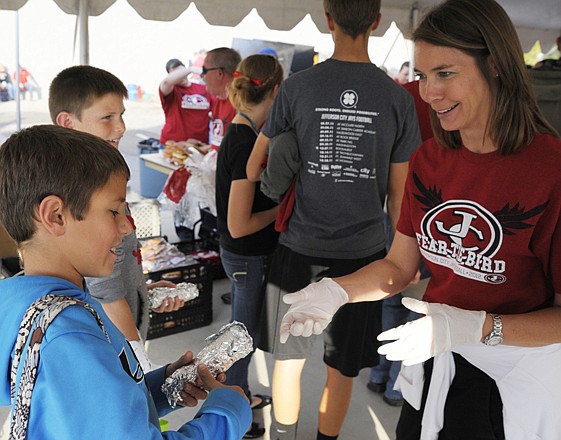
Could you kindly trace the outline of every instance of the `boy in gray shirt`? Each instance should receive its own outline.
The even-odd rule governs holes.
[[[286,230],[280,234],[279,246],[273,257],[266,299],[266,321],[260,348],[272,352],[276,360],[272,386],[276,428],[272,438],[295,439],[300,397],[300,375],[306,359],[311,353],[314,338],[290,338],[286,344],[279,344],[279,328],[282,317],[289,307],[281,301],[284,294],[294,292],[323,277],[338,276],[352,272],[385,255],[384,206],[386,202],[392,225],[397,223],[410,154],[421,142],[413,100],[410,95],[370,61],[367,48],[369,35],[379,24],[380,0],[324,0],[328,26],[335,40],[335,54],[326,61],[290,77],[283,83],[248,164],[248,179],[258,179],[269,140],[283,132],[295,130],[301,163],[295,190],[295,206]],[[327,381],[320,405],[318,439],[338,438],[351,399],[353,379],[361,369],[378,363],[376,334],[380,332],[380,303],[359,303],[338,311],[324,337]]]

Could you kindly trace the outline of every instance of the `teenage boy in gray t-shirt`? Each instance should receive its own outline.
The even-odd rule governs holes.
[[[330,59],[289,78],[283,83],[248,164],[248,178],[258,180],[269,139],[289,130],[296,132],[301,162],[295,193],[295,205],[287,230],[281,233],[278,247],[272,262],[266,301],[267,318],[260,347],[274,354],[276,360],[273,381],[276,432],[272,438],[294,439],[300,404],[300,375],[307,356],[311,353],[314,338],[290,338],[286,344],[280,344],[278,331],[282,317],[289,307],[281,301],[284,294],[296,291],[321,278],[349,273],[385,255],[384,210],[386,202],[393,227],[397,222],[410,155],[421,143],[413,99],[410,95],[370,61],[368,54],[368,38],[380,21],[380,0],[324,0],[324,6],[328,25],[335,43],[335,51]],[[378,363],[376,335],[380,332],[380,303],[360,303],[343,308],[337,313],[325,334],[325,361],[327,368],[327,381],[320,405],[318,439],[336,438],[341,429],[351,397],[353,379],[361,369]]]

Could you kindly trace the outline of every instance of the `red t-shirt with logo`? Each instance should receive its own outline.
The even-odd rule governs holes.
[[[199,84],[191,83],[189,87],[175,86],[170,94],[163,96],[162,91],[159,89],[160,100],[165,114],[166,120],[161,132],[160,143],[165,144],[166,140],[183,141],[192,138],[208,144],[209,135],[210,109],[210,95],[206,90],[206,86]]]
[[[213,97],[211,103],[211,108],[212,130],[210,143],[213,149],[218,150],[225,134],[228,126],[236,114],[236,110],[228,99],[223,100]]]
[[[400,217],[397,228],[401,233],[416,238],[423,257],[432,275],[424,297],[427,302],[443,303],[469,310],[483,310],[496,313],[522,313],[552,305],[555,292],[561,293],[561,175],[558,168],[561,161],[561,140],[545,135],[538,135],[530,145],[524,147],[516,154],[502,156],[497,152],[486,154],[476,154],[463,147],[457,151],[439,147],[433,139],[428,140],[411,157]]]

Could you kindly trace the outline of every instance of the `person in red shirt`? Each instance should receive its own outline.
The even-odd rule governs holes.
[[[561,176],[558,169],[561,158],[561,140],[537,104],[515,28],[504,9],[495,0],[446,0],[428,12],[413,33],[420,97],[429,104],[435,134],[412,154],[395,240],[387,256],[345,277],[326,278],[282,299],[291,305],[281,324],[281,338],[322,333],[341,304],[386,299],[407,287],[422,258],[432,275],[422,301],[404,297],[403,304],[424,317],[378,335],[378,341],[392,341],[377,350],[391,360],[401,360],[405,366],[400,375],[400,387],[406,399],[396,431],[397,440],[426,438],[469,439],[559,438],[561,423],[556,404],[561,388],[557,366],[561,361]]]
[[[397,75],[394,79],[397,83],[401,84],[405,84],[410,81],[409,80],[410,64],[407,60],[401,66],[399,71]]]
[[[34,94],[37,100],[41,100],[42,97],[41,92],[41,88],[31,73],[24,67],[20,67],[20,82],[19,84],[23,99],[27,99],[26,98],[27,93],[29,93],[29,99],[33,101]],[[14,80],[17,78],[14,72]]]
[[[219,147],[228,125],[237,113],[228,98],[228,94],[227,89],[233,79],[232,73],[237,67],[241,60],[241,57],[238,52],[230,48],[222,47],[208,51],[203,65],[201,76],[205,82],[207,91],[213,96],[211,103],[211,122],[210,144],[213,149],[218,150]]]
[[[177,141],[185,141],[193,139],[203,143],[208,143],[209,138],[210,106],[211,98],[204,85],[193,83],[189,80],[190,70],[178,59],[170,59],[166,64],[167,75],[159,85],[159,95],[166,120],[161,132],[160,143],[165,144],[168,140]]]

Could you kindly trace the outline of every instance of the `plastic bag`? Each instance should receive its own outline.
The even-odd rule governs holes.
[[[206,209],[216,216],[215,187],[215,180],[217,152],[213,150],[204,155],[196,151],[192,151],[185,165],[187,169],[191,174],[187,182],[186,192],[180,201],[177,208],[177,217],[179,220],[179,225],[192,229],[201,218],[200,209]]]

